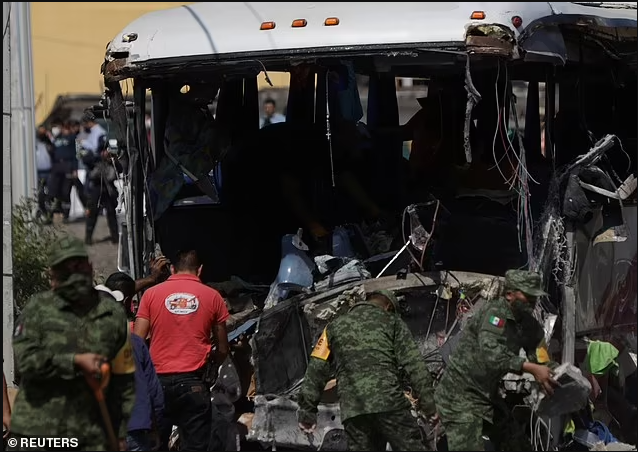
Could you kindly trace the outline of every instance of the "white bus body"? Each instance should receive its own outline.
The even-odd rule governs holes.
[[[191,61],[213,57],[230,57],[234,55],[292,51],[300,53],[323,49],[334,51],[351,47],[374,46],[400,47],[417,44],[459,45],[465,43],[468,26],[483,24],[500,24],[509,28],[516,38],[531,36],[533,29],[542,25],[572,21],[593,28],[611,27],[615,28],[636,27],[636,3],[627,2],[624,7],[606,8],[566,2],[519,2],[515,3],[479,2],[382,2],[365,4],[350,2],[285,3],[281,2],[204,2],[146,14],[128,25],[114,37],[107,49],[107,60],[128,53],[121,70],[134,72],[148,63],[183,59]],[[307,25],[301,28],[291,28],[292,21],[305,18]],[[275,22],[275,28],[271,30],[259,30],[262,22]],[[325,19],[339,18],[339,24],[335,26],[324,26]],[[472,12],[483,12],[485,19],[471,20]],[[511,23],[514,16],[522,18],[522,25],[517,28]]]

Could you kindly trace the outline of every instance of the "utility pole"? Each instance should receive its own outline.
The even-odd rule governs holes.
[[[12,342],[14,327],[14,311],[12,225],[12,208],[24,198],[33,197],[36,187],[34,95],[32,61],[30,2],[3,2],[3,196],[3,370],[9,386],[14,382],[14,366]]]
[[[13,205],[17,204],[24,198],[31,198],[35,193],[37,184],[35,158],[35,140],[34,91],[32,63],[30,2],[11,2],[9,22],[9,32],[5,39],[10,39],[11,53],[11,90],[11,165],[13,178],[12,189]]]
[[[13,318],[14,307],[12,249],[12,232],[11,228],[12,222],[11,214],[12,210],[11,161],[11,68],[10,27],[11,2],[3,2],[3,17],[2,21],[3,33],[3,201],[2,205],[3,213],[3,369],[8,385],[12,385],[14,378],[14,370],[12,340],[14,319]]]

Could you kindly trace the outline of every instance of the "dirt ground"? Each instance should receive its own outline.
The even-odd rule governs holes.
[[[105,217],[102,214],[98,219],[97,225],[93,237],[94,244],[88,248],[89,253],[94,269],[95,277],[98,282],[101,282],[112,273],[117,271],[117,253],[118,249],[117,245],[111,243],[108,239],[109,233]],[[80,239],[84,240],[85,230],[85,222],[81,219],[63,226],[67,231]]]

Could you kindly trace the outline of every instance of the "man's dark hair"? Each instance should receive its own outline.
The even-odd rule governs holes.
[[[113,291],[117,290],[121,292],[125,298],[129,298],[135,296],[135,281],[128,274],[121,272],[115,272],[109,276],[106,280],[104,284],[107,288]]]
[[[179,251],[176,255],[176,259],[172,262],[176,272],[180,272],[184,271],[195,272],[201,265],[196,250],[187,250],[185,251]]]
[[[91,123],[96,121],[96,117],[93,111],[89,109],[88,109],[86,110],[85,110],[81,119],[81,123]]]
[[[270,98],[266,98],[264,102],[264,106],[266,104],[272,104],[274,108],[275,106],[276,108],[276,103],[274,99]]]

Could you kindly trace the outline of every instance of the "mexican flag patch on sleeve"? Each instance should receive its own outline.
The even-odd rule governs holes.
[[[505,324],[505,320],[500,318],[496,316],[490,316],[489,321],[490,324],[495,327],[499,328],[503,328]]]

